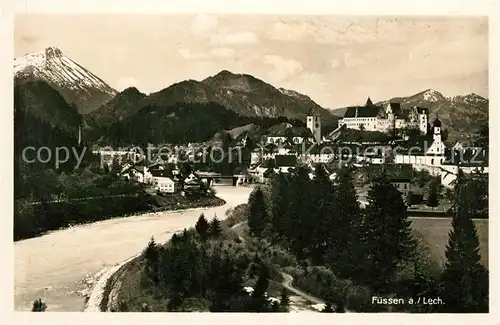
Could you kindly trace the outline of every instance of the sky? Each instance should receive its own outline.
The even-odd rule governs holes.
[[[202,80],[223,70],[252,75],[274,86],[295,90],[309,96],[324,108],[335,108],[364,103],[369,95],[374,102],[396,97],[411,95],[430,88],[449,96],[475,93],[488,98],[488,19],[483,17],[415,16],[382,17],[368,16],[310,16],[173,14],[169,15],[81,14],[25,14],[14,17],[14,58],[52,46],[60,48],[64,54],[96,75],[118,90],[133,86],[146,93],[154,92],[186,79]]]

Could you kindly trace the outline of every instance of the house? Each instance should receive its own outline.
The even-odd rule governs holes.
[[[201,180],[197,178],[193,178],[195,179],[186,179],[184,180],[183,189],[183,195],[205,195],[207,192],[207,188]]]
[[[288,123],[282,123],[271,127],[268,131],[269,132],[266,138],[266,143],[271,144],[283,144],[289,142],[299,144],[307,140],[312,141],[313,137],[311,130],[305,127],[296,127]]]
[[[365,166],[365,172],[372,177],[375,176],[385,175],[389,181],[402,195],[405,201],[412,189],[411,182],[413,178],[413,169],[411,165],[393,164],[386,164],[380,165],[375,165]]]
[[[162,193],[167,193],[171,194],[176,192],[178,188],[177,183],[176,181],[175,183],[174,177],[171,172],[164,170],[153,170],[152,173],[153,181],[153,185],[154,189]]]
[[[404,199],[406,199],[409,195],[411,191],[411,178],[405,177],[392,177],[394,178],[390,178],[390,181],[393,186],[401,193]]]
[[[122,175],[127,179],[133,179],[140,183],[147,184],[151,184],[153,181],[153,177],[150,170],[146,167],[147,166],[126,164],[122,170],[121,175]]]
[[[336,148],[330,144],[323,143],[323,144],[314,145],[310,150],[301,153],[300,158],[306,163],[322,163],[326,164],[334,160]]]
[[[350,129],[354,129],[370,131],[378,131],[385,132],[394,129],[400,129],[410,127],[418,128],[423,134],[427,133],[427,128],[428,110],[423,108],[413,107],[406,111],[403,111],[400,103],[393,102],[389,102],[384,105],[375,105],[369,97],[364,106],[359,106],[347,107],[343,117],[339,122],[339,127],[345,126]]]

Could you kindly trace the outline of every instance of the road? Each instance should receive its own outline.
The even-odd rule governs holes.
[[[88,288],[90,280],[95,274],[124,260],[138,253],[145,248],[152,235],[159,242],[164,242],[171,238],[172,234],[185,228],[194,226],[201,212],[211,219],[215,214],[221,219],[225,218],[225,210],[247,201],[252,188],[246,187],[216,186],[217,195],[227,202],[224,206],[183,211],[151,213],[138,216],[112,219],[52,232],[43,236],[20,241],[14,243],[15,267],[14,303],[16,312],[30,310],[32,302],[38,298],[42,298],[48,306],[47,311],[84,311],[84,298],[78,291]]]
[[[283,282],[281,283],[285,288],[299,296],[315,304],[320,304],[324,305],[324,301],[318,298],[304,292],[292,286],[293,278],[289,274],[282,272],[281,273],[282,277],[283,275]],[[245,222],[247,221],[243,221],[231,227],[234,231],[235,230],[240,227],[247,223]],[[240,239],[243,243],[245,240],[243,237],[239,236]]]
[[[287,290],[291,291],[297,295],[302,297],[306,299],[315,304],[324,304],[324,301],[316,297],[310,295],[292,286],[293,278],[289,275],[285,273],[281,272],[282,276],[283,276],[284,280],[282,284]]]

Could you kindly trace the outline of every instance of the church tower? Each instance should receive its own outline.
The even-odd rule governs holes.
[[[321,118],[319,112],[314,108],[312,108],[309,112],[307,118],[307,127],[311,132],[313,136],[315,144],[316,143],[320,143],[322,139],[321,130]]]

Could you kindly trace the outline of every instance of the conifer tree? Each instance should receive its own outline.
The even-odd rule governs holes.
[[[343,168],[339,171],[338,178],[338,184],[335,191],[334,200],[337,203],[334,212],[335,216],[329,228],[330,232],[328,247],[328,263],[335,273],[344,278],[356,278],[360,277],[360,265],[362,265],[364,258],[364,252],[362,242],[362,227],[363,217],[357,197],[352,175],[351,171],[347,168]]]
[[[283,311],[287,312],[289,311],[290,301],[290,297],[286,288],[283,288],[281,294],[280,305],[280,309]]]
[[[478,235],[474,224],[472,220],[475,217],[474,212],[475,189],[472,182],[467,182],[463,173],[459,173],[455,187],[455,201],[453,206],[452,229],[449,235],[449,239],[445,254],[447,259],[444,271],[442,275],[440,289],[443,300],[445,304],[441,305],[441,309],[446,312],[488,312],[489,291],[489,287],[488,271],[480,264],[479,243]]]
[[[149,263],[156,263],[158,260],[159,253],[159,249],[153,237],[152,236],[144,252],[144,256],[148,262]]]
[[[291,199],[289,209],[290,235],[288,236],[292,250],[296,255],[298,259],[302,259],[306,258],[308,254],[308,250],[311,246],[312,238],[311,230],[315,226],[313,220],[316,218],[311,218],[311,207],[313,206],[311,184],[309,176],[310,170],[303,166],[299,166],[291,176],[289,192]]]
[[[208,231],[210,227],[210,225],[205,217],[203,213],[202,213],[199,218],[195,226],[195,228],[198,233],[203,241],[205,241],[208,237]]]
[[[159,248],[152,236],[148,244],[148,245],[144,251],[144,257],[146,260],[146,271],[149,278],[156,284],[159,280],[158,276],[159,258]]]
[[[341,232],[347,231],[348,221],[343,229],[339,229],[340,224],[336,224],[336,208],[334,196],[335,193],[333,184],[330,180],[324,165],[319,164],[315,167],[313,180],[311,183],[311,200],[310,213],[304,219],[303,224],[305,233],[309,233],[311,239],[309,247],[310,254],[313,264],[324,264],[327,249],[331,248],[330,243],[330,234],[332,227]]]
[[[253,236],[261,236],[263,231],[265,230],[267,226],[270,222],[270,218],[265,200],[264,194],[261,188],[259,187],[252,193],[250,197],[248,202],[249,210],[248,221],[248,225]]]
[[[289,209],[291,198],[289,194],[289,185],[287,179],[283,173],[279,173],[274,176],[272,181],[271,214],[272,224],[274,229],[278,234],[280,236],[286,238],[290,236],[290,232]]]
[[[270,307],[269,301],[267,300],[266,293],[269,285],[270,277],[270,273],[268,267],[264,263],[260,262],[259,265],[259,272],[256,284],[255,284],[253,293],[252,294],[249,306],[248,307],[249,311],[256,312],[260,312],[269,311]]]
[[[45,312],[47,308],[46,304],[40,299],[38,299],[33,302],[32,311],[33,312]]]
[[[216,217],[218,216],[213,216],[215,217],[211,220],[210,225],[209,232],[211,237],[213,238],[217,238],[221,235],[222,231],[222,228],[220,220]]]
[[[381,291],[388,290],[388,286],[392,283],[398,263],[411,257],[414,252],[415,246],[415,242],[411,234],[410,223],[407,217],[407,210],[400,193],[388,180],[384,173],[374,179],[367,198],[369,203],[365,210],[365,218],[363,226],[363,248],[365,256],[364,269],[364,279],[366,284],[370,285],[377,291]]]

